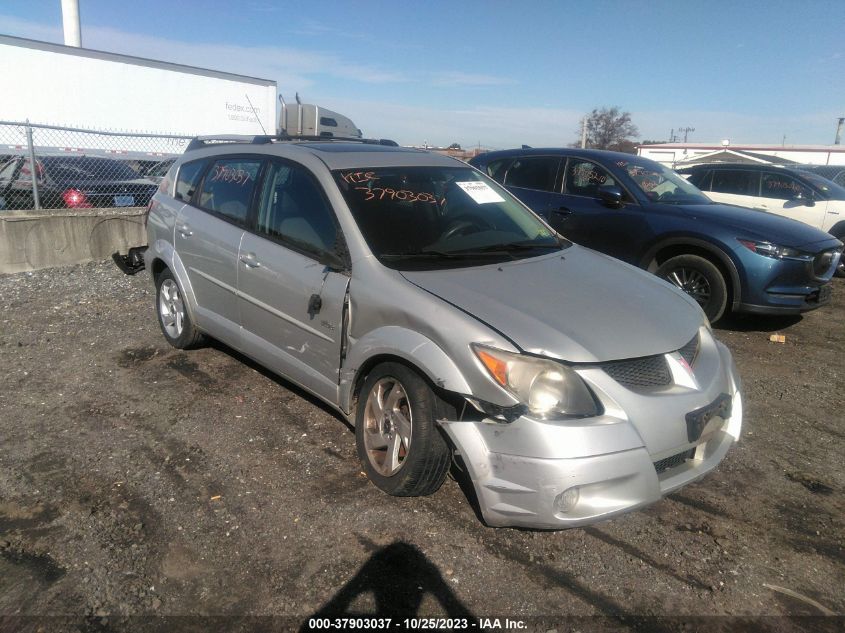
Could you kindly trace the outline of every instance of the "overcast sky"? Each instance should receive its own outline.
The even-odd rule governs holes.
[[[83,46],[276,80],[286,100],[298,91],[304,100],[348,115],[368,136],[393,138],[402,144],[477,145],[498,149],[524,143],[537,146],[561,145],[576,141],[579,118],[591,108],[616,105],[630,112],[642,139],[668,140],[671,128],[693,127],[690,142],[770,143],[833,143],[837,117],[845,116],[845,0],[763,1],[564,1],[482,2],[460,1],[286,1],[146,0],[142,2],[80,0]],[[4,0],[0,8],[0,33],[62,43],[60,0]]]

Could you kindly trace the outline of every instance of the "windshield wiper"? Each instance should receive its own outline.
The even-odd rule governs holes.
[[[472,253],[454,252],[450,252],[435,250],[421,250],[419,251],[413,251],[381,254],[379,257],[383,259],[392,260],[419,259],[465,259],[474,256]]]
[[[519,242],[507,242],[480,247],[458,250],[452,252],[465,254],[474,253],[509,253],[515,251],[559,249],[564,245],[559,241],[553,244],[539,244],[532,242],[521,241]]]

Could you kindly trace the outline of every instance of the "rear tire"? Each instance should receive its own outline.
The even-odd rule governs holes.
[[[203,345],[206,341],[206,336],[197,329],[193,323],[187,310],[182,290],[171,271],[166,268],[156,276],[156,310],[160,327],[165,338],[169,344],[178,349],[191,349]]]
[[[436,426],[438,398],[423,378],[410,368],[398,363],[385,363],[375,367],[364,381],[358,401],[355,430],[358,456],[369,479],[382,491],[395,496],[423,496],[437,492],[448,472],[451,461],[451,450]]]
[[[710,261],[697,255],[686,254],[673,257],[661,264],[655,274],[684,291],[699,303],[711,323],[718,321],[724,315],[727,304],[727,284],[720,270]]]

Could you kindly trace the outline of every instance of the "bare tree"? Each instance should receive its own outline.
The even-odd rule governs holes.
[[[594,110],[582,118],[578,133],[578,141],[572,145],[580,148],[580,140],[584,124],[586,120],[586,148],[603,149],[635,153],[635,146],[632,139],[639,135],[638,129],[631,121],[630,112],[621,112],[618,106],[609,107]]]

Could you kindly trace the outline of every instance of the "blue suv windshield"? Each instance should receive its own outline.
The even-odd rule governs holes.
[[[670,169],[652,161],[631,159],[616,162],[618,167],[625,169],[635,186],[651,201],[669,204],[710,204],[711,202],[699,189]]]

